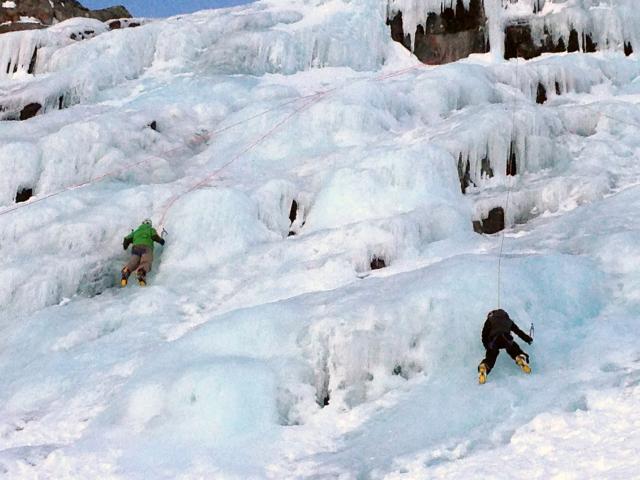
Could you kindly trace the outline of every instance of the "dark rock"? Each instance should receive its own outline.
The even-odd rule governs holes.
[[[533,6],[533,13],[536,14],[542,11],[543,6],[544,4],[544,0],[535,0]]]
[[[39,103],[30,103],[23,108],[20,113],[19,120],[26,120],[31,118],[38,114],[38,113],[42,107]]]
[[[295,198],[292,202],[289,215],[290,225],[290,227],[292,227],[297,217],[298,209],[298,204]],[[288,233],[288,237],[295,236],[297,233],[292,228]],[[304,222],[303,221],[302,226],[304,226]]]
[[[508,161],[507,159],[506,174],[508,176],[515,176],[517,173],[517,157],[516,148],[513,142],[512,142],[510,147]]]
[[[64,107],[64,97],[62,94],[58,99],[58,106],[59,110],[62,110]]]
[[[405,35],[403,31],[402,12],[398,12],[393,19],[387,19],[387,23],[391,28],[391,36],[393,40],[402,44],[406,48],[410,50],[411,48],[411,44],[410,35]]]
[[[490,160],[485,156],[481,161],[481,175],[486,176],[491,179],[494,175],[494,173],[492,169],[490,164]]]
[[[30,23],[15,22],[11,22],[13,23],[8,23],[0,26],[0,34],[12,32],[17,31],[22,31],[42,29],[46,28],[46,25],[41,25],[43,24],[28,22]]]
[[[508,25],[505,29],[505,59],[518,58],[530,59],[539,56],[544,53],[550,53],[573,52],[580,50],[578,33],[575,29],[571,29],[568,44],[567,46],[561,37],[556,42],[548,30],[544,29],[541,37],[534,39],[532,35],[530,25],[524,24],[517,24],[515,25]],[[597,48],[597,44],[593,42],[591,34],[583,34],[583,43],[585,52],[594,52]]]
[[[465,161],[461,153],[458,160],[458,174],[461,186],[462,193],[466,194],[467,189],[471,186],[477,186],[471,179],[470,170],[470,161],[468,157]],[[494,174],[489,158],[485,156],[485,157],[481,159],[480,173],[482,177],[492,178]]]
[[[376,257],[375,257],[371,260],[370,264],[371,270],[375,270],[384,268],[386,267],[386,263],[384,259]]]
[[[474,231],[478,233],[493,234],[502,231],[505,226],[505,220],[504,209],[501,207],[497,207],[490,210],[488,217],[483,219],[480,221],[474,221],[473,224]]]
[[[536,101],[536,103],[540,104],[544,104],[547,100],[547,98],[546,89],[542,83],[538,83]]]
[[[560,83],[557,80],[555,83],[555,87],[556,95],[560,95],[562,94],[561,89]]]
[[[122,5],[99,10],[89,10],[75,0],[16,0],[16,8],[0,8],[0,24],[4,24],[0,29],[0,33],[22,30],[42,28],[75,17],[88,17],[103,21],[120,18],[131,18],[130,13]],[[40,23],[31,22],[27,23],[20,22],[21,17],[31,17],[37,19]]]
[[[555,51],[558,52],[564,52],[567,50],[565,44],[563,37],[562,39],[561,37],[558,41],[557,47]]]
[[[21,188],[17,193],[15,199],[15,203],[20,203],[28,201],[32,196],[33,194],[33,189],[31,188]]]
[[[114,19],[131,18],[131,15],[127,9],[124,6],[120,5],[98,10],[89,10],[89,16],[98,20],[105,22]]]
[[[37,46],[34,50],[28,69],[28,74],[34,74],[35,72],[35,68],[37,60],[38,49]]]
[[[593,42],[591,34],[586,34],[586,36],[583,32],[583,39],[584,51],[587,53],[592,53],[596,52],[597,48],[597,43]]]
[[[505,225],[505,218],[504,209],[501,207],[496,207],[490,211],[488,217],[482,221],[483,231],[488,234],[496,233],[504,229]]]
[[[526,52],[533,49],[533,39],[531,35],[531,29],[527,26],[515,25],[517,26],[508,26],[505,30],[505,41],[504,52],[505,59],[517,58],[521,56],[520,51]],[[534,52],[528,55],[524,54],[524,58],[536,56]]]
[[[298,205],[297,201],[294,199],[291,206],[290,210],[289,217],[291,224],[293,224],[297,217]]]
[[[135,28],[140,26],[142,24],[138,21],[131,21],[126,18],[119,18],[119,19],[108,21],[107,25],[110,30],[122,29],[127,28]]]
[[[566,51],[564,42],[561,38],[556,45],[551,34],[545,31],[542,39],[535,41],[532,35],[530,25],[508,25],[505,29],[505,59],[518,58],[530,59],[547,52],[552,53],[557,53]]]
[[[155,131],[158,131],[157,124],[158,123],[154,120],[148,125],[149,127],[150,128]]]
[[[467,188],[473,184],[470,177],[470,163],[468,157],[465,162],[460,152],[458,163],[458,174],[461,186],[461,190],[463,194],[467,194],[466,193]]]
[[[629,55],[633,54],[633,48],[631,43],[629,42],[625,42],[624,45],[624,52],[626,56],[631,56]]]
[[[468,11],[461,0],[457,0],[455,8],[443,8],[440,14],[430,13],[427,17],[424,25],[418,25],[414,34],[414,48],[413,52],[423,63],[436,65],[455,61],[467,57],[473,53],[486,53],[488,49],[487,35],[485,31],[486,19],[483,5],[481,0],[471,0]],[[402,23],[402,12],[398,12],[393,19],[387,19],[387,23],[391,28],[391,35],[394,40],[411,50],[411,32],[404,33]]]
[[[579,43],[578,34],[576,30],[572,28],[570,32],[569,39],[567,47],[567,51],[570,53],[579,51]]]

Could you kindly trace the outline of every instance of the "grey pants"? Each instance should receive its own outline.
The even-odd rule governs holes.
[[[127,278],[132,272],[137,270],[137,277],[145,277],[151,270],[153,259],[153,252],[151,248],[145,245],[134,245],[132,249],[132,254],[130,259],[123,270]]]

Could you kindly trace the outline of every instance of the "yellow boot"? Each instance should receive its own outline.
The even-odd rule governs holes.
[[[478,367],[478,371],[479,375],[478,376],[478,381],[480,385],[485,384],[487,377],[487,368],[485,364],[481,363]]]
[[[146,273],[143,269],[139,268],[136,272],[138,282],[141,287],[145,287],[147,285],[146,280]]]
[[[515,362],[521,369],[524,373],[529,374],[530,374],[532,370],[531,369],[527,362],[525,355],[520,355],[516,356]]]
[[[129,270],[126,267],[122,269],[122,274],[120,284],[123,288],[127,286],[128,282],[128,277],[130,274]]]

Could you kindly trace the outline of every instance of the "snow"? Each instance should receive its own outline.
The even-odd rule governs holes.
[[[13,1],[6,1],[2,3],[2,8],[16,8],[16,3]]]
[[[20,22],[23,23],[30,23],[41,24],[41,21],[38,19],[34,17],[25,16],[21,16],[20,18]]]
[[[548,413],[540,415],[514,433],[508,445],[490,455],[477,454],[466,457],[463,451],[451,452],[451,456],[459,461],[427,470],[422,464],[424,457],[415,457],[400,471],[383,477],[389,480],[409,478],[420,478],[428,474],[443,478],[465,478],[479,476],[485,478],[495,478],[496,472],[504,473],[504,478],[519,477],[535,479],[552,478],[589,478],[595,476],[602,478],[634,478],[640,469],[634,450],[637,442],[639,420],[637,411],[638,387],[632,387],[622,391],[610,390],[590,394],[575,413]]]
[[[423,65],[389,37],[385,5],[373,0],[289,1],[201,12],[114,31],[84,19],[63,22],[48,30],[0,35],[0,62],[12,66],[0,83],[4,107],[40,100],[47,113],[23,122],[0,122],[0,378],[0,474],[12,478],[274,478],[412,479],[417,478],[634,478],[640,470],[637,458],[639,265],[640,261],[639,67],[637,59],[611,50],[502,61],[489,53],[437,68]],[[486,313],[497,306],[500,235],[475,235],[471,225],[498,205],[507,209],[501,270],[501,304],[525,331],[534,322],[537,337],[529,348],[534,373],[527,377],[502,353],[485,386],[477,386],[476,366],[484,354],[479,336]],[[149,216],[168,241],[157,252],[148,287],[116,288],[123,262],[122,237]],[[583,8],[588,2],[546,3],[540,17]],[[638,31],[630,18],[608,30],[609,37],[630,38]],[[464,195],[459,180],[459,161],[469,162],[469,185]],[[505,175],[510,150],[517,155],[517,176]],[[34,198],[15,205],[16,191],[33,187]],[[76,42],[69,35],[93,29],[97,36]],[[499,26],[513,17],[511,7],[492,19]],[[538,84],[545,86],[548,102],[536,105]],[[370,271],[373,258],[384,258],[387,268]],[[36,46],[39,52],[34,74],[26,74]],[[294,200],[299,208],[292,226],[289,215]]]

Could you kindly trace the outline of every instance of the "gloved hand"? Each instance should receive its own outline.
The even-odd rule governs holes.
[[[531,345],[533,341],[533,339],[529,336],[527,335],[525,339],[524,340],[527,344]]]
[[[123,250],[125,250],[126,251],[128,247],[128,245],[126,241],[124,241],[123,244]]]

